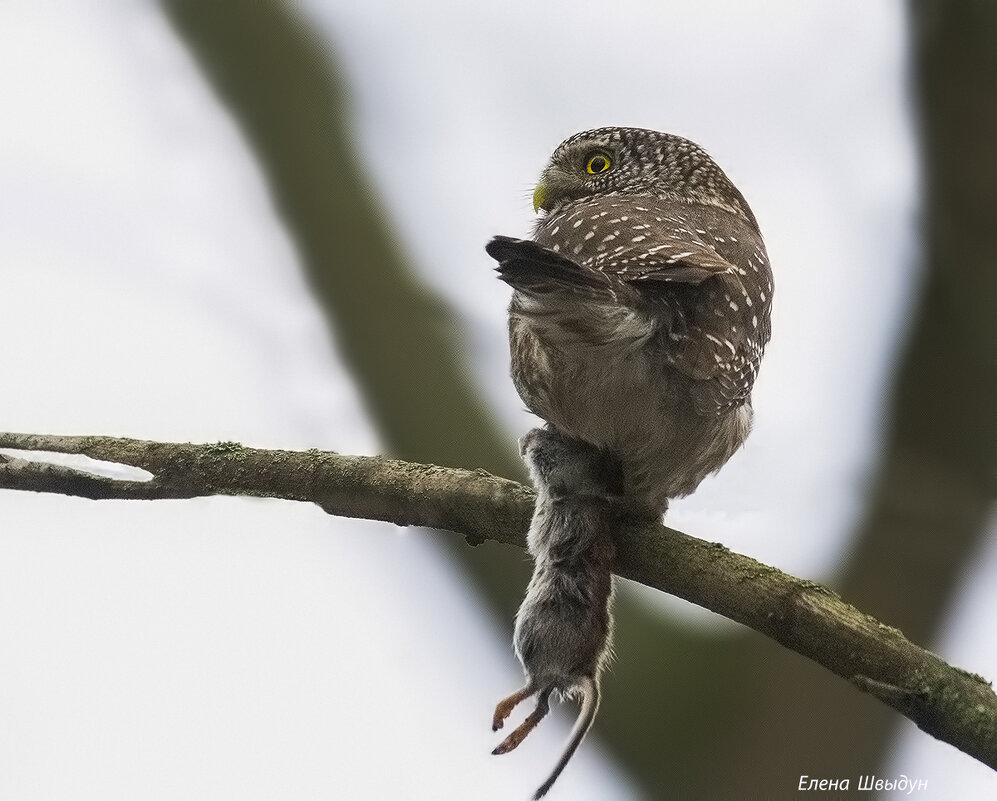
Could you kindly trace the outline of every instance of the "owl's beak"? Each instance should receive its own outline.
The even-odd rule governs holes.
[[[563,202],[574,198],[581,197],[585,194],[585,188],[582,182],[578,178],[555,163],[548,166],[543,172],[533,194],[533,203],[535,212],[545,211],[549,212]]]
[[[533,194],[533,204],[535,213],[539,213],[541,209],[547,210],[545,205],[548,199],[548,191],[546,179],[544,175],[537,185]]]

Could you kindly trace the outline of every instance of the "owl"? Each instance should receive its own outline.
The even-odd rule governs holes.
[[[497,236],[486,246],[500,277],[514,289],[509,315],[512,378],[526,406],[556,430],[614,454],[622,465],[628,501],[661,514],[671,499],[691,493],[707,475],[720,469],[743,443],[752,424],[751,390],[769,337],[773,280],[758,223],[744,198],[720,168],[699,146],[678,136],[645,129],[606,127],[574,134],[556,148],[532,196],[539,216],[531,240]]]

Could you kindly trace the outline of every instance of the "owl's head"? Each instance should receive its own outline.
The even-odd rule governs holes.
[[[666,199],[715,205],[754,221],[744,199],[723,172],[703,149],[689,140],[670,134],[639,128],[605,127],[582,132],[569,137],[557,147],[543,172],[533,197],[535,211],[551,211],[573,200],[612,194],[646,195]]]

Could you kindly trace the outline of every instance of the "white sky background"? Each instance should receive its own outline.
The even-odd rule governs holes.
[[[475,371],[513,438],[531,425],[507,378],[504,291],[481,247],[491,234],[528,231],[530,189],[552,148],[571,132],[608,123],[672,130],[704,145],[744,191],[762,225],[776,274],[775,334],[755,394],[757,425],[748,445],[719,476],[673,509],[669,523],[804,576],[829,576],[859,506],[876,436],[876,405],[913,281],[915,154],[904,101],[902,8],[888,3],[730,3],[512,3],[456,11],[452,2],[323,4],[315,0],[306,7],[341,50],[371,174],[421,272],[463,312]],[[521,678],[504,633],[494,632],[474,594],[416,531],[332,519],[308,505],[240,499],[99,504],[74,499],[0,492],[0,799],[525,798],[551,768],[567,730],[565,715],[501,761],[491,756],[490,710]],[[39,3],[11,0],[0,6],[0,375],[5,376],[0,429],[53,433],[90,433],[376,453],[378,442],[304,286],[295,254],[242,139],[153,4],[135,1]],[[997,554],[991,537],[939,650],[960,666],[997,676],[994,638]],[[992,771],[913,730],[894,759],[895,772],[930,781],[925,798],[982,798],[997,787]],[[560,779],[558,797],[587,800],[635,797],[591,740]],[[651,600],[697,623],[687,604]]]

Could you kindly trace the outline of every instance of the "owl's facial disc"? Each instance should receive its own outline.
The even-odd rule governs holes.
[[[608,186],[608,176],[617,166],[618,155],[608,141],[577,141],[559,149],[542,175],[533,195],[534,210],[538,213],[541,209],[548,212],[564,202],[592,195]]]
[[[533,195],[533,203],[535,212],[539,213],[541,209],[548,212],[564,201],[584,196],[587,192],[582,178],[562,169],[558,164],[551,164],[543,173],[537,185]]]

